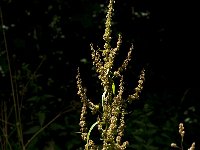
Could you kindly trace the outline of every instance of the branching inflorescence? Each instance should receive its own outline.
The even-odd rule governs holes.
[[[185,133],[184,127],[182,122],[181,124],[180,122],[179,127],[179,133],[181,137],[181,143],[180,141],[181,145],[182,146],[177,146],[177,144],[175,143],[171,143],[171,147],[176,148],[181,150],[185,149],[183,147],[183,141]],[[195,143],[194,141],[188,150],[195,150]]]
[[[123,97],[124,88],[123,73],[126,69],[131,58],[131,54],[133,49],[133,44],[130,48],[127,56],[120,67],[116,70],[113,70],[114,60],[118,51],[119,51],[122,41],[122,37],[119,33],[117,43],[115,48],[112,48],[110,43],[112,38],[111,35],[111,29],[112,15],[114,10],[113,8],[114,0],[110,0],[109,3],[106,17],[105,28],[105,32],[103,36],[103,40],[105,41],[104,50],[97,49],[96,51],[91,43],[91,54],[94,65],[99,78],[101,82],[101,86],[103,87],[103,91],[101,99],[101,105],[97,105],[87,98],[86,93],[86,89],[83,87],[79,69],[78,68],[77,80],[78,94],[80,98],[83,105],[80,117],[80,128],[82,139],[86,142],[85,149],[87,150],[91,149],[92,150],[100,149],[98,145],[97,146],[91,138],[90,140],[90,134],[93,128],[97,126],[99,131],[101,135],[102,142],[101,149],[106,150],[122,150],[127,148],[128,141],[122,142],[122,138],[124,133],[125,123],[124,117],[125,118],[127,102],[131,102],[135,100],[139,99],[139,95],[143,89],[143,85],[145,78],[145,73],[144,68],[141,72],[137,87],[135,89],[134,93],[126,98]],[[91,109],[92,114],[97,114],[95,113],[102,112],[98,116],[96,121],[88,130],[87,128],[86,121],[87,107]],[[115,79],[119,79],[118,89],[116,92]]]

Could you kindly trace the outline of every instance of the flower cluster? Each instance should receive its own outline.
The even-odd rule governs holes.
[[[185,134],[184,127],[183,123],[180,123],[179,126],[179,133],[181,137],[181,144],[180,148],[179,145],[178,147],[176,143],[171,143],[171,147],[183,150],[183,139]],[[195,150],[195,142],[193,142],[191,146],[188,150]]]
[[[80,77],[80,73],[78,69],[77,80],[78,94],[80,98],[83,105],[80,118],[80,123],[82,139],[86,141],[85,149],[98,149],[98,146],[94,142],[94,141],[90,139],[90,133],[96,124],[101,135],[102,143],[102,150],[122,150],[127,148],[128,141],[123,142],[122,139],[124,133],[125,125],[125,118],[127,102],[130,102],[135,99],[139,99],[139,95],[143,88],[144,78],[145,72],[143,69],[139,77],[138,85],[135,89],[134,94],[130,95],[126,98],[123,97],[124,88],[123,71],[125,71],[131,58],[131,54],[133,49],[133,46],[130,47],[128,54],[126,58],[121,65],[117,70],[113,70],[114,60],[120,48],[122,41],[122,37],[119,33],[115,49],[114,47],[113,49],[110,43],[111,41],[111,24],[113,9],[114,0],[110,0],[109,2],[105,25],[105,32],[103,36],[104,42],[105,40],[104,49],[97,49],[96,51],[92,43],[91,46],[91,56],[93,61],[93,65],[95,66],[98,77],[101,82],[101,84],[103,91],[101,99],[101,105],[96,105],[86,97],[86,90],[82,85],[82,81]],[[99,112],[96,123],[91,126],[89,131],[87,130],[85,118],[86,114],[86,107],[90,108],[92,113],[95,114]],[[119,82],[118,86],[115,85],[117,79]],[[115,89],[118,88],[118,90]]]

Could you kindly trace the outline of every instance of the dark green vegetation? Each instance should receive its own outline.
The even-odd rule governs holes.
[[[90,43],[103,44],[101,38],[104,32],[105,10],[107,3],[100,1],[82,0],[78,1],[50,0],[45,2],[36,0],[27,1],[7,0],[1,0],[0,5],[2,13],[0,32],[0,124],[0,149],[5,150],[20,150],[24,148],[31,150],[43,150],[53,148],[56,150],[73,150],[83,146],[79,131],[79,120],[81,107],[81,103],[77,94],[76,80],[77,68],[79,65],[82,78],[84,78],[84,83],[88,88],[88,96],[93,98],[98,97],[102,91],[98,91],[98,87],[95,71],[91,69],[92,65],[90,53]],[[122,49],[117,59],[117,63],[121,64],[131,43],[134,45],[133,56],[125,75],[125,83],[128,95],[137,83],[138,75],[142,67],[146,65],[146,80],[140,101],[135,102],[128,108],[129,112],[126,118],[126,127],[124,139],[129,141],[130,145],[127,149],[145,150],[164,149],[168,150],[171,143],[175,142],[178,144],[180,140],[178,130],[178,126],[180,122],[184,122],[186,132],[184,142],[187,149],[194,140],[197,144],[197,150],[199,141],[199,106],[199,90],[196,85],[198,82],[198,71],[196,40],[195,35],[197,27],[195,16],[196,14],[192,4],[177,3],[165,1],[153,3],[148,1],[138,0],[134,1],[130,0],[126,1],[116,1],[115,12],[113,19],[113,33],[121,32],[123,36],[123,40]],[[9,55],[10,70],[7,55]],[[90,135],[96,137],[95,132]],[[96,122],[91,119],[91,123]],[[186,25],[186,22],[191,23]]]

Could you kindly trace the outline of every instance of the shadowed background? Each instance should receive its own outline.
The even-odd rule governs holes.
[[[77,149],[83,146],[80,137],[78,125],[81,105],[79,98],[77,95],[76,80],[77,67],[79,67],[84,84],[88,90],[88,97],[94,99],[97,103],[102,91],[97,80],[97,76],[91,62],[90,49],[90,42],[102,49],[104,42],[102,38],[104,30],[105,13],[108,1],[99,1],[83,0],[75,1],[53,0],[45,1],[33,0],[27,1],[23,0],[19,1],[15,0],[2,0],[0,4],[4,23],[0,30],[0,64],[1,70],[0,75],[1,89],[0,96],[3,101],[9,101],[7,105],[12,106],[12,104],[9,100],[11,91],[9,77],[9,71],[6,57],[5,46],[5,41],[2,28],[5,30],[13,77],[16,81],[16,85],[19,93],[19,97],[23,104],[22,115],[24,129],[25,141],[40,128],[62,111],[67,111],[46,128],[43,132],[36,137],[29,148],[34,150],[39,149],[47,149],[52,146],[56,149]],[[116,65],[119,65],[125,58],[129,48],[133,42],[134,47],[132,60],[125,75],[126,92],[131,92],[137,84],[137,81],[141,68],[146,67],[146,80],[143,93],[140,100],[128,107],[127,124],[127,130],[124,138],[130,141],[130,149],[135,149],[140,150],[169,149],[170,142],[179,142],[178,127],[179,122],[184,122],[186,129],[186,146],[190,146],[191,142],[198,140],[199,130],[199,97],[199,75],[198,71],[199,65],[198,51],[199,47],[197,39],[198,37],[197,9],[195,4],[191,2],[184,2],[156,1],[152,2],[145,0],[116,0],[113,21],[112,31],[113,35],[113,48],[116,44],[116,38],[118,33],[122,33],[122,46],[116,59]]]

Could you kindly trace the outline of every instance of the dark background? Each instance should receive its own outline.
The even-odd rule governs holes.
[[[92,66],[90,50],[90,42],[96,46],[103,47],[103,40],[105,13],[107,7],[108,1],[103,1],[81,0],[77,1],[71,0],[50,0],[46,1],[32,0],[28,1],[22,0],[1,0],[0,4],[2,12],[0,44],[0,66],[2,71],[0,72],[1,102],[6,101],[8,104],[8,108],[12,109],[10,81],[5,45],[7,45],[8,49],[13,77],[19,94],[19,98],[22,103],[22,119],[25,141],[29,139],[37,130],[39,125],[43,126],[56,116],[58,113],[65,112],[34,139],[28,149],[43,149],[53,147],[57,150],[64,149],[77,149],[85,144],[81,142],[78,125],[81,105],[79,97],[77,96],[76,79],[77,68],[79,67],[84,84],[88,89],[88,98],[96,98],[101,95],[97,85],[97,80],[95,72]],[[141,95],[141,100],[128,107],[127,124],[125,139],[129,140],[130,145],[129,149],[146,149],[150,150],[159,149],[170,149],[169,146],[173,141],[179,143],[178,124],[184,121],[186,133],[184,142],[187,149],[193,141],[196,141],[198,150],[199,120],[199,97],[199,57],[198,53],[199,47],[198,42],[199,37],[198,14],[197,4],[191,1],[180,2],[176,2],[164,0],[160,1],[136,0],[117,0],[114,6],[115,12],[113,18],[112,34],[113,38],[113,47],[115,46],[117,33],[122,33],[123,43],[119,54],[116,60],[116,64],[120,64],[125,57],[132,42],[134,46],[133,56],[126,74],[126,78],[127,92],[129,92],[137,85],[137,81],[141,68],[146,67],[146,79],[143,92]],[[13,145],[15,142],[15,135],[12,135],[10,139]],[[6,44],[3,35],[3,28],[6,35]]]

